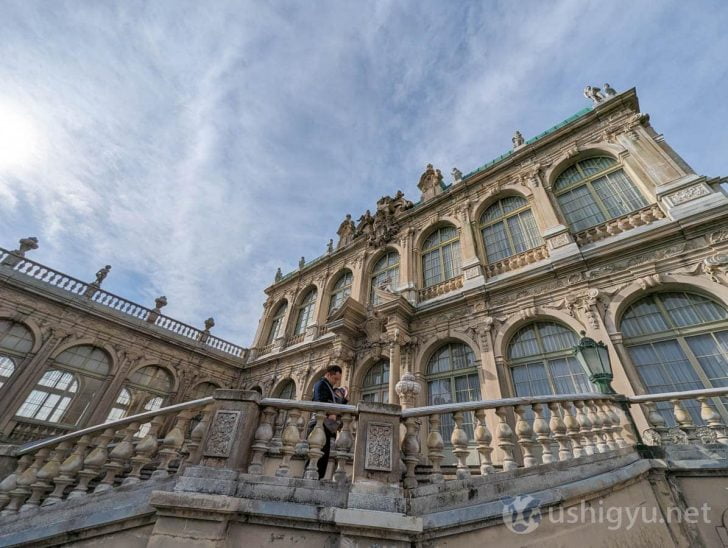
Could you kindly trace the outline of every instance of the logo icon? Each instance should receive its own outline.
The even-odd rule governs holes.
[[[506,497],[502,499],[503,509],[502,513],[505,526],[512,532],[518,534],[527,534],[533,532],[540,525],[541,519],[541,513],[539,507],[540,501],[530,495],[520,496],[513,497]]]

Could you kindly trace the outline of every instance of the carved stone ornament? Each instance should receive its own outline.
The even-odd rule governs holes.
[[[671,205],[676,206],[708,195],[712,192],[703,184],[698,184],[681,189],[676,192],[670,194],[665,197]]]
[[[395,389],[400,399],[401,405],[410,407],[415,405],[417,400],[417,396],[421,393],[422,387],[411,372],[407,371],[401,377],[400,381],[395,385]]]
[[[210,428],[210,433],[205,448],[204,456],[211,457],[226,458],[230,456],[233,441],[233,437],[237,431],[238,423],[241,415],[240,411],[234,410],[218,410],[215,415],[213,422]]]
[[[570,239],[568,233],[564,232],[553,237],[548,240],[548,243],[551,249],[556,249],[567,245],[570,243]]]
[[[387,423],[381,423],[371,422],[367,424],[365,456],[365,469],[390,472],[388,471],[392,471],[392,458],[394,438],[392,425]]]

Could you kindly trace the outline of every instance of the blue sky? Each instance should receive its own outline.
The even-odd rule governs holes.
[[[104,263],[114,266],[103,287],[149,306],[160,293],[168,296],[167,314],[197,326],[214,315],[217,335],[249,346],[264,302],[263,288],[271,283],[277,266],[294,271],[301,255],[310,260],[324,252],[346,212],[358,216],[382,195],[402,189],[413,202],[419,198],[416,183],[428,161],[448,174],[455,165],[465,174],[509,149],[514,129],[530,138],[588,105],[582,87],[608,82],[619,91],[636,85],[643,111],[650,113],[653,125],[699,174],[727,175],[728,3],[721,1],[671,2],[567,1],[539,2],[341,1],[293,2],[263,1],[41,2],[4,0],[0,28],[0,246],[13,249],[21,236],[36,235],[42,246],[29,257],[88,281]]]

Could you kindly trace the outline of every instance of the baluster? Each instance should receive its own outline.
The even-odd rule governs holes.
[[[573,403],[569,401],[566,401],[561,404],[564,410],[564,421],[571,443],[573,451],[573,457],[578,458],[587,454],[580,442],[579,424],[572,412],[576,413]]]
[[[248,467],[248,473],[259,475],[263,473],[263,460],[270,441],[273,435],[273,428],[272,424],[273,417],[277,415],[277,411],[271,407],[267,407],[262,410],[260,421],[254,435],[254,442],[252,446],[252,453],[251,461]]]
[[[645,416],[651,428],[656,431],[663,445],[669,441],[668,429],[664,418],[658,410],[655,402],[645,402],[643,405],[646,410]]]
[[[441,462],[444,458],[443,454],[444,442],[440,432],[440,417],[437,413],[429,416],[429,430],[427,440],[428,458],[432,465],[432,470],[430,478],[430,482],[434,484],[443,482],[444,478],[441,469]]]
[[[464,419],[462,412],[458,411],[453,414],[454,423],[455,423],[451,437],[451,441],[453,448],[453,452],[457,460],[457,466],[456,475],[457,479],[468,479],[471,474],[466,462],[467,457],[469,453],[468,447],[468,437],[462,426]]]
[[[602,429],[603,425],[601,419],[598,415],[593,400],[584,401],[585,408],[591,425],[592,436],[596,452],[603,453],[608,450],[608,446],[605,442]]]
[[[134,453],[133,439],[135,434],[138,430],[140,425],[138,422],[133,422],[126,427],[123,431],[123,438],[112,450],[109,454],[109,459],[104,465],[106,472],[105,476],[95,488],[94,493],[98,493],[106,491],[112,488],[117,475],[121,474],[127,463]]]
[[[113,428],[108,428],[96,438],[97,445],[85,458],[83,464],[83,469],[77,473],[80,477],[78,485],[71,491],[68,497],[70,499],[82,497],[86,495],[88,490],[88,484],[100,474],[102,466],[105,464],[108,458],[108,445],[114,437],[115,431]]]
[[[299,439],[296,445],[295,450],[295,454],[299,456],[306,457],[308,450],[308,443],[304,434],[304,430],[306,426],[308,416],[304,413],[302,413],[297,422],[297,428],[299,432]]]
[[[679,427],[687,436],[689,441],[694,443],[697,442],[697,437],[695,433],[695,428],[696,428],[690,415],[685,409],[681,400],[677,399],[669,400],[673,405],[673,413]]]
[[[54,504],[62,500],[66,488],[74,482],[79,471],[82,469],[86,450],[90,442],[90,435],[83,435],[76,443],[72,453],[63,461],[59,468],[59,474],[54,480],[55,487],[52,493],[46,499],[43,503],[43,506]]]
[[[300,438],[300,435],[297,426],[297,422],[301,412],[297,409],[292,409],[288,411],[286,419],[286,425],[281,434],[281,445],[279,449],[283,456],[275,475],[281,477],[287,477],[289,474],[290,461],[295,451],[295,446]],[[280,421],[280,413],[276,417],[276,422]]]
[[[4,508],[10,500],[9,493],[17,487],[17,480],[33,461],[33,457],[29,454],[25,454],[18,459],[15,471],[3,479],[0,483],[0,509]]]
[[[304,474],[304,479],[319,480],[317,464],[323,453],[321,449],[325,445],[326,437],[323,428],[323,423],[325,416],[324,412],[320,411],[316,413],[316,422],[311,432],[308,436],[308,442],[309,446],[308,455],[309,459],[307,468]]]
[[[533,430],[535,434],[537,442],[540,444],[542,451],[542,463],[547,464],[555,461],[552,454],[551,443],[551,431],[548,423],[543,416],[543,405],[538,403],[531,406],[535,414],[533,425]]]
[[[525,416],[527,409],[527,407],[523,405],[516,405],[514,410],[518,418],[515,426],[517,438],[517,441],[523,453],[523,463],[524,467],[529,467],[534,466],[537,462],[532,450],[533,442],[533,431]]]
[[[275,419],[275,425],[274,434],[270,442],[268,451],[272,454],[279,455],[281,451],[282,443],[281,436],[282,438],[283,431],[287,424],[286,413],[284,409],[278,409],[277,415]]]
[[[622,448],[628,445],[622,436],[622,428],[620,416],[616,411],[613,402],[604,399],[603,403],[605,411],[610,418],[610,420],[612,427],[612,434],[618,448]]]
[[[598,417],[601,421],[603,437],[606,438],[607,450],[615,450],[619,448],[613,433],[613,426],[611,421],[611,417],[605,410],[606,408],[604,400],[593,400],[592,404]]]
[[[61,462],[65,459],[72,447],[72,442],[68,441],[64,441],[54,448],[51,453],[49,458],[45,464],[38,472],[36,476],[36,480],[31,486],[31,496],[21,508],[21,511],[34,508],[39,506],[44,495],[53,488],[52,482],[59,474]]]
[[[203,408],[201,418],[191,431],[189,440],[187,444],[190,456],[188,460],[189,464],[198,464],[202,456],[198,452],[200,446],[210,424],[212,414],[213,404],[209,404]]]
[[[566,433],[567,429],[565,424],[561,417],[561,411],[559,402],[551,402],[547,404],[551,413],[550,424],[550,429],[559,447],[558,456],[558,461],[564,461],[570,459],[572,456],[569,444],[569,439]]]
[[[343,484],[347,481],[347,477],[345,467],[345,463],[353,458],[351,451],[353,444],[353,438],[351,432],[351,424],[353,420],[352,414],[348,413],[344,413],[341,418],[342,424],[342,428],[337,437],[335,442],[336,458],[336,469],[333,476],[334,481],[338,484]],[[417,444],[417,453],[419,453],[419,444],[418,437],[416,434],[415,441]],[[417,433],[419,432],[419,421],[417,421]],[[413,475],[414,477],[414,469],[415,463],[412,468]],[[405,488],[407,482],[405,477]]]
[[[185,440],[184,432],[191,417],[191,410],[183,410],[177,415],[174,426],[167,434],[162,442],[162,449],[159,450],[160,462],[157,468],[152,475],[152,479],[164,478],[169,476],[171,463],[178,457],[183,444]]]
[[[576,409],[576,419],[579,426],[580,436],[581,434],[582,447],[587,455],[593,455],[596,451],[594,444],[592,440],[591,423],[587,415],[584,411],[584,401],[579,400],[574,402],[574,405]]]
[[[480,469],[481,475],[487,475],[494,472],[494,468],[492,464],[491,455],[493,448],[491,447],[492,437],[487,426],[486,419],[486,409],[479,409],[475,411],[475,416],[477,421],[477,425],[474,432],[474,437],[477,444],[477,448],[480,458]]]
[[[503,454],[503,462],[502,467],[504,471],[512,470],[518,467],[513,454],[514,446],[514,435],[512,430],[506,421],[506,417],[507,407],[497,407],[495,412],[499,419],[499,423],[496,430],[496,436],[497,444]]]
[[[33,463],[16,479],[16,488],[9,493],[10,499],[9,503],[4,510],[0,512],[0,516],[14,514],[18,512],[25,501],[31,494],[30,486],[36,481],[37,474],[44,462],[50,451],[50,448],[41,448],[35,453]]]
[[[708,403],[708,397],[698,397],[697,399],[701,405],[701,418],[716,435],[716,442],[728,446],[728,436],[726,433],[726,427],[722,422],[719,414],[715,410],[712,405]]]
[[[148,433],[137,444],[134,450],[134,455],[130,460],[132,464],[132,468],[127,477],[123,480],[122,485],[132,485],[141,482],[141,471],[144,466],[151,462],[157,451],[158,447],[158,433],[161,428],[164,421],[164,416],[156,416],[152,421]]]

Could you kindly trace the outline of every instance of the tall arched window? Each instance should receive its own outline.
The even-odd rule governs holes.
[[[278,305],[271,321],[271,323],[266,341],[266,345],[271,344],[275,341],[275,339],[281,336],[281,328],[287,309],[287,302],[284,301]]]
[[[519,196],[509,196],[498,201],[486,209],[480,220],[480,226],[488,264],[493,263],[510,256],[515,255],[544,244],[531,210],[526,199]]]
[[[112,408],[109,413],[105,422],[110,422],[121,419],[127,416],[131,403],[131,393],[126,388],[122,388]]]
[[[314,316],[314,311],[317,295],[317,289],[310,289],[307,293],[298,308],[298,312],[293,335],[299,335],[304,334],[307,327],[312,323]]]
[[[72,373],[59,370],[51,370],[46,372],[18,410],[16,416],[29,418],[41,421],[56,423],[61,422],[64,414],[78,391],[78,381]]]
[[[564,170],[556,179],[553,185],[553,190],[563,213],[573,232],[577,232],[645,207],[648,203],[616,161],[610,157],[598,156],[579,161]]]
[[[377,262],[374,266],[372,271],[370,287],[370,300],[373,305],[379,304],[374,289],[382,287],[386,287],[390,291],[397,291],[399,284],[399,271],[400,259],[399,254],[395,251],[387,251]]]
[[[79,423],[83,416],[90,410],[89,406],[109,374],[111,365],[109,356],[104,350],[90,345],[79,345],[65,350],[52,360],[52,369],[43,376],[16,414],[20,416],[74,425]],[[43,403],[40,407],[48,408],[56,402],[53,412],[46,413],[39,410],[31,412],[35,407],[30,400],[37,401],[41,393],[45,394]]]
[[[329,315],[330,315],[341,306],[346,299],[350,296],[353,282],[353,276],[352,272],[347,270],[339,276],[331,292],[329,303]]]
[[[296,388],[295,383],[292,379],[288,379],[277,391],[277,395],[273,397],[283,399],[287,399],[291,400],[296,398]]]
[[[11,377],[20,362],[32,348],[34,341],[32,334],[26,327],[21,324],[7,320],[0,320],[0,387],[2,387]]]
[[[192,399],[200,399],[208,397],[213,395],[214,391],[220,388],[217,384],[210,382],[203,382],[195,386],[192,392]]]
[[[507,357],[510,368],[516,396],[531,396],[593,392],[594,389],[583,369],[573,354],[573,348],[579,341],[577,334],[567,327],[551,322],[534,322],[520,329],[510,341],[507,350]]]
[[[361,400],[367,402],[389,403],[388,399],[389,385],[389,362],[386,360],[381,360],[372,365],[367,372],[362,383],[362,393]]]
[[[480,386],[474,353],[468,345],[461,343],[448,343],[438,349],[428,362],[426,379],[428,390],[428,405],[437,405],[481,400]],[[454,425],[450,414],[443,414],[441,418],[441,434],[446,444],[450,444],[450,439]],[[469,439],[473,440],[473,412],[466,412],[464,418],[464,427]]]
[[[422,259],[423,280],[425,288],[458,276],[460,272],[460,256],[459,237],[457,229],[452,226],[446,226],[437,229],[423,242]]]
[[[138,369],[130,375],[126,382],[126,388],[133,394],[129,414],[135,414],[148,411],[154,411],[160,409],[168,399],[172,391],[173,385],[173,378],[167,370],[157,366],[149,365]],[[151,423],[144,423],[135,436],[139,438],[145,437],[149,430]]]
[[[672,392],[728,386],[728,311],[721,305],[701,295],[683,292],[661,292],[649,295],[632,304],[625,312],[620,323],[620,327],[628,353],[648,393]],[[670,402],[658,403],[658,408],[671,426],[675,424]],[[689,399],[685,404],[697,424],[702,424],[698,402]],[[718,411],[726,418],[725,399],[723,404],[716,400]]]

